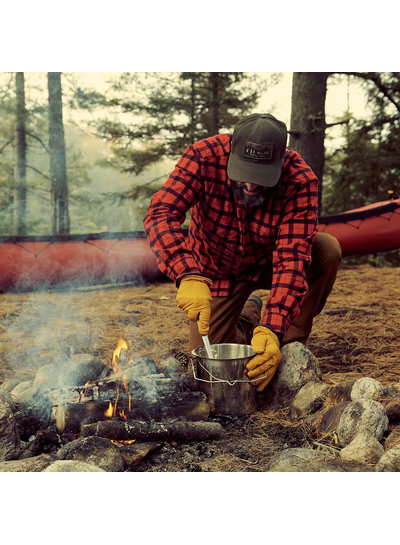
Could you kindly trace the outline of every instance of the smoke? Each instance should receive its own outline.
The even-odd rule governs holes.
[[[79,312],[79,292],[49,292],[42,291],[37,292],[2,294],[1,299],[3,309],[8,302],[8,311],[3,316],[1,336],[3,358],[18,376],[33,378],[38,368],[47,365],[47,382],[54,386],[63,384],[63,378],[57,378],[64,364],[76,353],[95,353],[98,348],[98,343],[104,333],[101,326],[101,321],[97,320],[96,325],[97,330],[95,336],[89,320]],[[98,297],[97,303],[101,310],[101,305]]]

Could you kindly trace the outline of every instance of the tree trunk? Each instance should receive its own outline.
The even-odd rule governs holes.
[[[61,73],[57,72],[50,72],[48,75],[48,93],[49,135],[50,161],[50,171],[52,187],[53,220],[52,225],[53,234],[68,234],[70,231],[70,223],[68,205],[68,192],[66,166],[66,157],[64,131],[62,113],[62,102]]]
[[[210,107],[210,125],[209,130],[210,136],[213,135],[218,134],[220,129],[220,115],[219,111],[220,103],[220,92],[219,94],[220,86],[220,79],[219,72],[211,72],[210,75],[211,100]]]
[[[325,118],[325,103],[327,87],[327,79],[330,73],[326,72],[322,73],[318,72],[293,72],[292,95],[292,100],[289,147],[298,152],[315,173],[319,180],[319,213],[321,216],[322,194],[322,184],[324,164],[324,143],[326,123]]]
[[[191,128],[190,135],[190,142],[192,145],[195,141],[196,125],[196,95],[195,80],[194,76],[192,76],[190,82],[191,80],[191,98],[190,96],[191,103],[191,107],[190,114],[191,120],[190,124]]]
[[[16,157],[15,180],[14,207],[14,232],[17,236],[26,234],[26,197],[27,193],[26,178],[26,120],[25,97],[24,72],[17,72],[15,76],[16,92]]]

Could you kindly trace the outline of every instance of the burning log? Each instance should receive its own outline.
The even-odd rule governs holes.
[[[185,378],[178,377],[168,378],[161,374],[125,381],[118,378],[113,378],[79,387],[50,388],[37,392],[32,398],[32,405],[16,414],[20,429],[21,436],[25,437],[33,434],[39,429],[55,422],[59,433],[79,433],[82,422],[106,420],[112,417],[124,419],[147,420],[162,420],[180,417],[195,421],[208,419],[210,409],[204,393],[197,391],[192,391]]]
[[[125,422],[111,420],[113,421],[102,421],[92,424],[84,424],[81,428],[81,433],[83,437],[92,436],[98,436],[111,439],[120,440],[126,440],[135,439],[139,441],[163,441],[167,440],[198,441],[217,439],[221,436],[223,427],[218,422],[188,422],[184,421],[170,422],[155,422],[133,421]]]

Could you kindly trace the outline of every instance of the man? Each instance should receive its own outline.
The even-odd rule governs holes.
[[[306,342],[311,330],[314,316],[321,311],[333,286],[342,251],[335,237],[317,232],[318,182],[316,176],[298,153],[286,148],[287,126],[270,114],[253,114],[242,120],[232,134],[219,134],[188,146],[161,190],[154,194],[144,220],[144,227],[162,272],[177,284],[177,305],[187,313],[190,320],[190,351],[203,345],[200,335],[209,334],[211,344],[227,342],[251,344],[257,354],[247,364],[247,375],[261,392],[272,378],[280,362],[282,344],[294,341]],[[270,295],[261,318],[261,299],[250,294],[257,289],[270,289]],[[191,213],[188,237],[184,236],[181,226],[189,209]]]

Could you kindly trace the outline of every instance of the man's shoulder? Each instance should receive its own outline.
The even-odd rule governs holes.
[[[222,133],[198,141],[192,145],[192,148],[201,156],[205,158],[210,157],[223,157],[221,156],[229,155],[231,142],[231,134]]]
[[[293,178],[299,177],[299,181],[305,181],[304,178],[308,180],[316,177],[310,166],[308,165],[300,154],[294,150],[287,148],[283,165],[283,173]]]
[[[286,148],[284,162],[283,166],[297,164],[305,163],[305,162],[301,155],[296,151],[292,149],[288,148]]]

